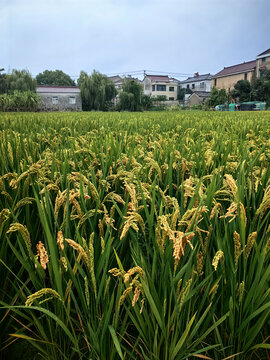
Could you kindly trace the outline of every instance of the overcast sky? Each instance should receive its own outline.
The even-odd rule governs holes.
[[[95,0],[0,0],[0,68],[4,67],[7,71],[13,69],[28,69],[34,76],[46,69],[52,70],[60,69],[72,76],[79,75],[81,70],[91,73],[95,69],[106,74],[129,72],[142,69],[165,72],[191,74],[195,72],[215,74],[225,66],[229,66],[245,61],[253,60],[258,54],[270,47],[270,0]]]

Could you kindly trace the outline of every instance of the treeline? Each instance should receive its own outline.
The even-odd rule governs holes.
[[[40,98],[36,93],[37,80],[32,78],[31,74],[26,70],[16,70],[14,69],[10,75],[4,73],[0,73],[0,111],[36,111],[38,108],[40,102]]]
[[[117,90],[113,81],[105,75],[95,71],[91,74],[81,71],[77,84],[81,91],[82,107],[83,111],[106,111],[110,110],[125,111],[142,111],[151,108],[153,104],[152,99],[148,96],[144,95],[142,85],[134,79],[124,79],[120,91]],[[64,86],[74,86],[76,85],[69,75],[60,70],[51,71],[47,70],[39,74],[33,79],[28,70],[13,70],[11,74],[0,73],[0,103],[0,111],[35,111],[39,108],[40,100],[39,96],[35,93],[37,85]]]
[[[88,111],[94,110],[99,111],[115,110],[118,111],[141,111],[149,109],[152,105],[151,98],[143,94],[143,88],[141,84],[135,80],[127,78],[123,80],[120,91],[117,90],[113,81],[106,76],[96,71],[89,75],[86,72],[82,71],[78,80],[78,86],[81,92],[83,110]]]

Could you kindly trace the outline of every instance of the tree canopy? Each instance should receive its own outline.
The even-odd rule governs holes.
[[[69,75],[60,70],[56,70],[54,71],[50,70],[46,70],[42,73],[40,73],[36,76],[37,84],[40,85],[46,85],[65,86],[75,86],[75,82],[71,78]]]
[[[234,99],[239,101],[241,102],[250,101],[251,99],[251,85],[249,81],[247,80],[239,80],[235,85],[233,90],[231,91],[231,95]]]
[[[105,111],[109,108],[111,100],[116,96],[117,92],[114,83],[106,76],[94,70],[92,75],[88,75],[85,71],[81,71],[80,76],[78,80],[78,85],[80,89],[81,93],[82,101],[82,108],[87,111],[94,110],[98,110]]]
[[[32,77],[28,70],[19,70],[13,69],[11,75],[7,75],[6,79],[7,81],[7,89],[9,93],[13,93],[15,90],[22,91],[26,91],[30,90],[31,91],[35,91],[36,89],[36,80],[32,78]]]
[[[8,89],[7,79],[7,75],[4,73],[2,73],[4,70],[2,67],[0,70],[0,94],[6,93]]]
[[[228,95],[225,89],[220,89],[220,90],[215,87],[214,86],[211,90],[209,99],[207,101],[207,105],[212,106],[210,107],[215,107],[216,105],[220,105],[224,104],[228,102]]]
[[[183,100],[185,99],[185,95],[187,94],[191,94],[193,93],[191,89],[187,88],[180,88],[182,89],[178,89],[178,100]]]
[[[232,97],[240,102],[251,101],[263,101],[267,102],[267,105],[270,106],[270,71],[265,71],[263,75],[259,78],[255,79],[252,83],[246,80],[240,80],[235,84],[234,88],[231,93]]]
[[[122,85],[122,91],[120,94],[120,109],[122,110],[135,111],[142,111],[143,109],[143,103],[146,103],[146,100],[144,98],[142,85],[135,80],[131,79],[124,79],[124,81]]]
[[[252,83],[251,88],[252,98],[255,100],[260,101],[264,101],[266,102],[268,107],[270,106],[270,71],[265,71],[263,75],[259,78],[258,78],[253,82]]]

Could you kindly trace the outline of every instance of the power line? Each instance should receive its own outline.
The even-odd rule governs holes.
[[[107,73],[104,75],[109,76],[115,76],[119,75],[123,76],[128,75],[135,75],[154,74],[165,74],[171,76],[180,77],[184,77],[193,76],[193,74],[189,73],[172,72],[160,71],[155,70],[151,70],[147,69],[149,70],[136,70],[120,72],[111,73]],[[69,76],[73,79],[78,79],[80,75],[71,75]],[[32,76],[35,77],[37,76]]]

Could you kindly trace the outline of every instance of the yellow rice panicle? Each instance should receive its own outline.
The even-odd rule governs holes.
[[[257,236],[257,232],[252,232],[252,233],[248,235],[247,243],[245,247],[245,254],[246,258],[248,258],[251,252]]]
[[[224,254],[222,250],[218,250],[214,257],[212,262],[212,266],[213,266],[215,271],[216,271],[220,260],[223,259],[224,259]]]
[[[17,223],[13,223],[12,225],[11,223],[9,230],[6,232],[9,233],[18,231],[21,235],[23,239],[27,249],[29,256],[31,256],[31,241],[29,232],[26,226],[21,225],[23,224]]]
[[[43,269],[46,270],[47,266],[47,264],[49,261],[48,255],[44,245],[40,240],[39,242],[36,246],[37,250],[37,257],[39,257],[40,263]]]
[[[60,302],[64,302],[63,301],[61,297],[54,289],[48,288],[44,288],[28,296],[26,302],[25,301],[25,306],[32,306],[33,302],[47,295],[50,295],[50,299],[53,298],[54,298],[60,301]]]

